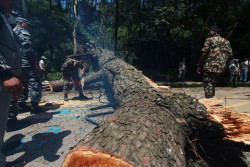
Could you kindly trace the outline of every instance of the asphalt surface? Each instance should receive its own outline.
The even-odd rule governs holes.
[[[222,100],[226,102],[222,105],[226,105],[227,107],[231,107],[235,112],[250,113],[250,87],[240,87],[236,88],[228,87],[217,87],[215,97],[218,99],[224,99]],[[204,92],[203,87],[197,87],[195,88],[173,88],[171,89],[175,92],[184,93],[198,99],[206,98],[204,96]]]
[[[30,115],[29,112],[18,115],[18,122],[11,124],[11,131],[5,134],[5,145],[3,149],[4,152],[7,156],[7,161],[14,163],[9,166],[18,167],[57,167],[61,166],[65,156],[69,151],[70,147],[74,146],[87,134],[92,131],[95,125],[85,120],[86,115],[96,113],[114,111],[109,105],[105,96],[102,96],[99,100],[100,92],[85,92],[85,95],[94,99],[81,101],[77,99],[77,93],[73,92],[69,95],[69,99],[74,99],[64,103],[62,93],[52,93],[45,92],[42,101],[41,106],[49,111],[36,115]],[[90,118],[96,122],[100,123],[108,118],[109,114],[105,116],[102,116]]]

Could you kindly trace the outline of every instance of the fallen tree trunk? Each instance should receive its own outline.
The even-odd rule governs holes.
[[[104,72],[100,71],[98,72],[86,77],[84,80],[84,89],[93,89],[101,87],[103,87],[103,83],[99,83],[102,82],[103,82],[103,73]],[[63,91],[64,81],[65,80],[57,80],[55,81],[50,81],[49,83],[50,91],[53,92],[61,92]],[[70,90],[73,86],[73,84],[71,81],[70,84]]]
[[[163,90],[158,88],[153,84],[139,71],[122,60],[114,56],[113,52],[106,50],[102,50],[97,55],[100,68],[102,70],[105,86],[112,91],[113,99],[118,106],[114,114],[106,121],[86,136],[76,145],[74,150],[67,155],[63,163],[63,167],[83,166],[121,166],[125,164],[125,166],[144,166],[175,167],[190,166],[194,167],[207,166],[235,166],[244,164],[239,154],[241,148],[237,149],[224,140],[225,135],[222,125],[208,119],[205,109],[194,99],[184,94],[177,94],[173,93],[169,90]],[[233,147],[235,152],[230,151]],[[111,157],[116,157],[113,161]],[[103,164],[97,164],[101,161]]]
[[[62,92],[63,91],[64,81],[65,80],[57,80],[55,81],[50,81],[49,84],[51,93],[52,92]],[[73,85],[70,81],[70,86],[72,89]]]

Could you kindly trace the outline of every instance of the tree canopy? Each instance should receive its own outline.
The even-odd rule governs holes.
[[[250,4],[248,0],[148,0],[77,0],[78,20],[78,24],[76,34],[78,44],[81,45],[90,40],[96,41],[97,45],[104,48],[115,50],[117,45],[117,55],[123,57],[126,61],[147,72],[154,70],[160,72],[177,71],[178,62],[186,56],[189,69],[194,71],[195,67],[199,60],[200,53],[209,29],[213,25],[219,26],[221,30],[221,35],[230,41],[234,52],[235,57],[240,59],[250,55],[250,27],[248,23],[250,19]],[[66,56],[73,53],[73,38],[72,34],[74,26],[74,13],[73,6],[75,0],[24,0],[16,1],[16,8],[23,16],[25,11],[22,3],[25,1],[27,5],[27,17],[33,23],[32,32],[33,39],[39,56],[44,55],[49,58],[47,62],[49,72],[55,72],[60,71],[61,66],[64,61]]]

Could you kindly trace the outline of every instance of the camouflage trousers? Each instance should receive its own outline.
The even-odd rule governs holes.
[[[213,97],[215,94],[215,84],[217,76],[217,73],[209,72],[204,72],[203,75],[203,80],[205,95],[205,97]]]
[[[66,80],[64,80],[64,84],[63,91],[64,94],[68,94],[72,87],[71,88],[70,81]],[[79,86],[75,86],[74,89],[80,93],[82,93],[82,89],[80,84]]]
[[[22,70],[26,78],[25,79],[22,83],[24,87],[23,94],[20,98],[19,97],[18,103],[22,103],[27,101],[26,100],[28,99],[28,92],[30,95],[30,102],[33,103],[39,103],[41,101],[42,93],[42,84],[39,75],[39,73],[35,74],[37,73],[32,69],[30,68],[26,68]]]

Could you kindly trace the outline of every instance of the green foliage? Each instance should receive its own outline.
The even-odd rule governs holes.
[[[47,76],[48,81],[60,80],[62,77],[62,73],[60,72],[57,72],[53,73],[48,73]]]
[[[39,57],[43,56],[47,56],[46,66],[46,70],[53,73],[61,70],[61,66],[65,61],[65,56],[69,55],[73,53],[73,38],[72,34],[73,30],[73,24],[72,13],[67,11],[67,9],[59,6],[53,0],[50,6],[49,1],[45,0],[36,0],[34,1],[28,1],[28,17],[29,21],[33,24],[31,32],[32,38],[37,52]],[[83,45],[83,43],[88,41],[88,37],[89,35],[86,31],[81,21],[80,21],[78,25],[77,33],[79,41],[79,45]],[[17,10],[22,11],[22,6],[21,1],[16,1]]]
[[[157,71],[166,75],[166,71],[172,71],[170,75],[176,75],[179,61],[186,57],[189,70],[187,76],[191,79],[197,78],[195,71],[195,65],[198,63],[202,47],[210,26],[217,25],[222,29],[221,35],[229,39],[232,45],[235,57],[240,58],[250,55],[249,41],[250,37],[250,28],[249,24],[250,16],[250,5],[249,0],[177,0],[145,0],[141,1],[129,0],[120,0],[119,17],[118,42],[119,56],[123,57],[126,61],[145,71]],[[73,13],[72,0],[63,1],[59,0],[55,1],[41,0],[28,1],[28,8],[29,18],[34,25],[32,34],[37,50],[39,56],[45,55],[48,59],[46,65],[48,71],[53,73],[60,71],[61,65],[65,60],[65,56],[73,53],[73,39],[72,35],[73,27]],[[114,33],[115,27],[114,23],[115,1],[101,0],[78,0],[79,22],[77,30],[77,36],[79,44],[83,44],[89,40],[94,40],[101,47],[114,50]],[[15,1],[20,12],[22,6],[21,1]],[[152,72],[156,75],[158,72]]]

